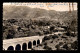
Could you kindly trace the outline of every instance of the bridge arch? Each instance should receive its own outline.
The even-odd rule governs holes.
[[[13,46],[9,46],[7,50],[14,50],[14,47]]]
[[[31,49],[32,47],[32,42],[30,40],[28,43],[28,49]]]
[[[23,43],[22,48],[22,50],[27,50],[27,44],[25,43]]]
[[[37,43],[38,44],[40,44],[40,40],[38,38]]]
[[[19,44],[17,44],[15,48],[15,50],[21,50],[21,45]]]
[[[36,45],[36,41],[34,39],[33,43],[34,47]]]

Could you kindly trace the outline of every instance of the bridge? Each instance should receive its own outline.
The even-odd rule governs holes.
[[[3,50],[32,50],[30,49],[42,43],[42,38],[43,40],[44,36],[48,36],[53,34],[47,34],[49,35],[39,36],[33,36],[27,37],[17,38],[11,39],[3,40]],[[55,34],[60,34],[61,33],[62,35],[62,32],[58,32],[56,33],[52,33]]]
[[[43,36],[30,36],[32,37],[27,37],[17,38],[11,39],[3,40],[3,50],[32,50],[30,49],[36,46],[41,43],[43,38],[45,37]]]

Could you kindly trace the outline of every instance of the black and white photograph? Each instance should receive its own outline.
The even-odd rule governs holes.
[[[59,50],[62,51],[60,50],[67,51],[74,51],[78,50],[78,13],[77,15],[78,11],[78,6],[77,8],[78,3],[76,2],[3,2],[3,17],[2,19],[3,23],[2,30],[3,35],[2,36],[3,46],[2,50],[7,51],[19,51],[36,50],[54,50],[52,51],[57,50],[55,51]]]

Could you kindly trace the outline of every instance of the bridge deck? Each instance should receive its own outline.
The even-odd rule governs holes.
[[[19,40],[19,42],[24,40],[25,41],[33,40],[34,38],[34,40],[37,39],[43,38],[45,36],[30,36],[32,37],[27,37],[17,38],[11,39],[3,40],[3,44],[11,43],[14,42],[18,42]]]

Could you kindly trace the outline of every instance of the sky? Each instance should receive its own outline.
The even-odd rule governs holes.
[[[27,6],[33,8],[39,8],[43,9],[50,10],[63,11],[69,11],[69,3],[68,2],[66,3],[62,2],[64,3],[3,3],[3,7],[5,5],[9,5],[22,6]],[[77,7],[77,3],[75,2],[74,4],[73,2],[74,6],[74,10],[75,10],[79,9]],[[70,3],[71,9],[72,10],[72,3]]]

